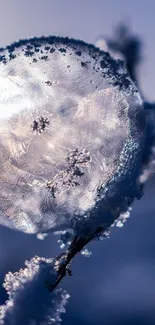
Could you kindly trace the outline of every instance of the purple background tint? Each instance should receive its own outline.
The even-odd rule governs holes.
[[[150,181],[145,190],[145,196],[133,205],[133,214],[122,229],[113,229],[110,239],[99,242],[95,242],[90,245],[93,255],[88,260],[79,254],[72,265],[73,277],[65,279],[63,284],[72,296],[67,307],[67,312],[63,318],[63,325],[79,324],[84,325],[146,325],[155,324],[155,202],[155,178]],[[133,31],[141,36],[144,43],[143,62],[139,70],[140,85],[147,98],[155,100],[154,86],[155,82],[155,66],[154,61],[155,41],[155,0],[132,0],[128,1],[122,0],[39,0],[0,0],[0,46],[4,46],[9,43],[18,39],[44,35],[53,35],[68,36],[82,39],[89,42],[95,42],[99,35],[110,36],[115,26],[121,21],[128,21],[132,26]],[[37,240],[35,236],[27,235],[0,227],[0,282],[2,283],[4,274],[9,271],[15,271],[22,267],[25,260],[35,255],[51,257],[58,253],[59,248],[56,242],[56,237],[51,235],[43,241]],[[4,302],[5,294],[4,289],[0,288],[0,302]]]
[[[144,42],[144,62],[140,70],[141,83],[144,93],[153,100],[155,96],[154,94],[155,72],[154,56],[155,48],[155,18],[155,1],[153,0],[94,0],[8,0],[0,0],[0,45],[4,46],[9,43],[18,39],[44,35],[53,35],[68,36],[82,39],[85,41],[93,43],[99,35],[111,35],[114,27],[121,21],[127,21],[132,27],[133,31],[140,35]]]

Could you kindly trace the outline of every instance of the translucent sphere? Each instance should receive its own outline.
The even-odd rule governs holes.
[[[114,61],[109,54],[83,42],[57,37],[47,37],[20,41],[0,50],[0,211],[0,223],[7,226],[30,233],[34,233],[71,228],[76,228],[76,219],[79,224],[92,215],[92,219],[102,221],[101,213],[95,212],[97,216],[93,217],[95,209],[102,201],[102,212],[117,215],[121,207],[137,195],[136,181],[140,168],[141,151],[144,127],[142,101],[136,88],[128,76],[122,61]]]

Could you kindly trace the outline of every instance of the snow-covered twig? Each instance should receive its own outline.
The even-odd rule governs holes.
[[[15,274],[9,272],[5,277],[4,286],[9,296],[8,300],[4,305],[0,307],[0,324],[9,325],[46,325],[59,324],[61,321],[61,314],[65,312],[65,306],[69,297],[68,293],[65,290],[58,288],[51,292],[48,287],[48,283],[54,283],[57,277],[57,273],[54,267],[54,259],[48,259],[37,257],[35,257],[29,261],[25,262],[26,267],[18,272],[14,273]]]

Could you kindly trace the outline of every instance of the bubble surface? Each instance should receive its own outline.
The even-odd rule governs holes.
[[[1,224],[30,233],[34,233],[71,228],[76,229],[76,220],[87,220],[83,217],[94,215],[93,209],[97,209],[96,219],[102,221],[97,206],[104,203],[106,213],[116,215],[118,211],[118,198],[122,200],[122,206],[129,199],[136,196],[136,179],[139,169],[143,127],[140,122],[140,115],[142,111],[142,101],[136,88],[128,76],[122,61],[112,59],[109,54],[83,42],[59,37],[44,37],[20,41],[0,50],[0,189],[0,218]],[[122,183],[127,182],[123,190]]]

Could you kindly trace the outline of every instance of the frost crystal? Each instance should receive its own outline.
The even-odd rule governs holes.
[[[122,61],[113,59],[109,54],[83,42],[57,37],[43,37],[20,41],[0,50],[0,153],[0,220],[1,224],[29,233],[38,233],[71,229],[79,236],[91,233],[99,226],[109,227],[122,211],[125,211],[134,198],[139,196],[139,189],[137,182],[141,166],[141,154],[144,127],[142,101],[136,87],[129,77]]]
[[[36,257],[35,257],[29,261],[25,262],[26,268],[19,271],[13,274],[10,271],[5,277],[5,281],[4,286],[9,296],[9,299],[6,304],[0,307],[0,324],[5,325],[47,325],[58,324],[62,321],[60,315],[65,312],[65,306],[69,297],[66,291],[62,289],[56,289],[51,292],[48,289],[48,280],[50,284],[55,281],[57,275],[53,265],[54,260]]]
[[[116,225],[118,227],[123,227],[124,224],[130,216],[130,214],[132,209],[130,206],[129,209],[125,212],[120,214],[120,216],[116,219],[118,220],[115,220],[114,224],[112,226]]]
[[[143,162],[144,166],[143,171],[139,179],[140,183],[143,184],[155,173],[155,103],[148,103],[146,102],[144,103],[145,113],[146,122],[145,143],[143,155]]]
[[[60,244],[60,248],[63,249],[66,245],[70,245],[71,242],[74,236],[73,237],[73,232],[69,230],[68,231],[66,230],[64,231],[59,231],[54,234],[59,235],[60,235],[60,239],[59,237],[58,242]]]
[[[85,249],[81,251],[81,254],[86,257],[90,257],[92,254],[91,250],[90,252],[86,247]]]

